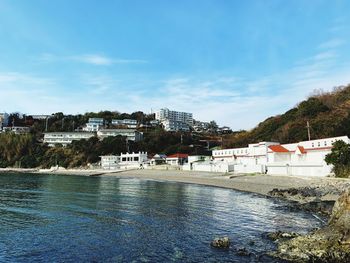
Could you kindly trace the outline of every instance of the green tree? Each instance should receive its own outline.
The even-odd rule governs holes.
[[[332,164],[333,166],[333,170],[337,178],[338,177],[348,178],[350,174],[350,144],[348,144],[343,141],[336,141],[333,145],[333,147],[331,153],[327,154],[325,160],[327,164]]]

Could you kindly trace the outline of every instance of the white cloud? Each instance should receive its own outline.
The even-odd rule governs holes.
[[[44,62],[69,61],[77,62],[99,66],[110,66],[116,64],[140,64],[147,63],[147,61],[146,60],[136,59],[130,59],[114,58],[99,54],[85,54],[81,55],[65,56],[58,56],[53,54],[47,53],[43,53],[36,59],[39,61]]]

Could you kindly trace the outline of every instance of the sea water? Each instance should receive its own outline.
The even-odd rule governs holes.
[[[285,231],[294,231],[304,233],[321,224],[319,220],[311,214],[301,211],[290,211],[284,202],[252,194],[227,189],[190,184],[154,181],[128,178],[48,175],[14,174],[0,174],[0,262],[264,262],[280,262],[266,256],[266,252],[275,249],[275,244],[266,237],[266,233],[280,230]],[[217,236],[228,236],[231,240],[231,248],[223,250],[212,248],[209,243]],[[241,255],[238,250],[243,248],[247,249],[249,255]]]

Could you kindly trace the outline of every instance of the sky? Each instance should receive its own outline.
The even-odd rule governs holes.
[[[350,1],[260,0],[233,1],[227,0],[151,0],[105,1],[79,0],[0,0],[0,112],[19,112],[27,114],[45,114],[59,112],[73,114],[104,110],[109,110],[129,113],[140,110],[149,113],[165,107],[173,110],[191,112],[196,120],[207,121],[215,120],[219,125],[230,126],[233,130],[250,129],[268,117],[283,113],[317,90],[329,91],[338,86],[350,83]]]

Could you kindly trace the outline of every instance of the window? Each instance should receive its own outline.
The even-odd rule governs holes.
[[[314,143],[312,143],[312,147],[314,147]]]
[[[318,147],[320,147],[320,142],[318,142]]]
[[[325,141],[324,144],[324,146],[327,146],[327,141]]]

